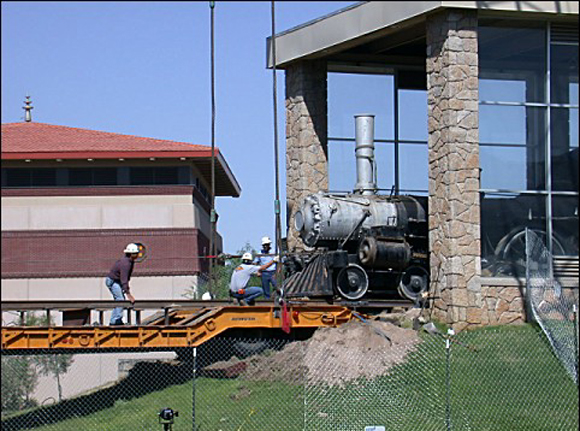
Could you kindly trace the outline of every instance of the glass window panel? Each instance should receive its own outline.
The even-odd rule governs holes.
[[[159,167],[155,169],[155,184],[163,185],[164,184],[178,184],[178,167]]]
[[[578,208],[579,204],[578,196],[554,196],[552,200],[553,239],[552,250],[554,255],[569,255],[578,256],[579,248]]]
[[[390,191],[394,184],[394,144],[380,143],[375,143],[375,155],[377,175],[377,187],[384,191],[388,190]],[[356,180],[352,183],[356,182]]]
[[[537,195],[498,194],[482,194],[481,201],[481,237],[482,275],[487,276],[525,276],[525,227],[535,230],[540,236],[545,238],[546,226],[546,196]]]
[[[412,191],[428,191],[428,148],[427,144],[423,145],[413,144],[400,144],[399,149],[399,173],[400,177],[399,186],[401,190]]]
[[[515,106],[479,105],[479,139],[481,143],[517,144],[521,145],[525,145],[526,141],[526,109],[532,109],[536,116],[539,108],[527,108],[523,106]]]
[[[569,96],[570,104],[572,105],[576,105],[576,107],[579,103],[579,84],[577,83],[571,83],[569,86]]]
[[[521,190],[545,190],[545,117],[546,109],[539,107],[509,106],[491,106],[481,105],[479,118],[480,130],[480,166],[482,170],[482,188]],[[520,147],[504,147],[487,145],[492,144],[515,145]]]
[[[526,151],[525,147],[502,147],[480,146],[481,189],[526,190],[526,160],[525,162]]]
[[[154,167],[135,167],[130,169],[130,185],[150,185],[154,184]]]
[[[6,170],[6,183],[7,187],[31,187],[31,170],[24,168],[10,168]]]
[[[69,168],[69,184],[72,186],[85,186],[92,185],[92,168]]]
[[[47,187],[52,186],[56,186],[56,168],[38,168],[36,169],[32,169],[32,186]]]
[[[525,102],[545,102],[546,43],[545,28],[536,28],[520,26],[509,24],[511,26],[490,26],[480,25],[478,37],[479,49],[479,69],[480,79],[488,80],[513,82],[518,81],[525,85]],[[483,97],[497,97],[496,101],[510,101],[521,102],[522,95],[520,91],[515,91],[513,86],[504,93],[500,92],[499,88],[492,91],[484,85],[482,89],[484,94],[480,95],[480,100],[490,100]]]
[[[181,184],[190,184],[191,182],[191,170],[189,166],[180,166],[178,169],[178,177],[179,175],[178,183]]]
[[[427,116],[427,91],[399,90],[399,140],[408,140],[427,141],[428,137]]]
[[[578,104],[578,45],[557,45],[555,44],[551,46],[550,70],[551,90],[551,103],[572,104]],[[575,93],[573,90],[573,84],[575,84]]]
[[[328,73],[328,133],[329,137],[355,138],[355,125],[354,114],[375,114],[375,139],[393,139],[394,135],[393,110],[393,94],[394,80],[392,75],[370,75],[335,73]]]
[[[356,182],[355,141],[329,141],[328,146],[329,158],[328,169],[329,191],[353,192],[352,191]]]
[[[117,168],[94,168],[93,173],[93,185],[117,185]]]
[[[517,80],[486,79],[480,78],[479,81],[479,99],[482,101],[504,101],[524,103],[526,98],[525,97],[526,88],[525,81]]]
[[[552,190],[563,191],[579,191],[578,184],[578,165],[579,161],[578,154],[578,109],[558,108],[551,108],[551,161],[552,183]]]

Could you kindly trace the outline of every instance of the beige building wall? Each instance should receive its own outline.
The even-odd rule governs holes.
[[[78,278],[44,278],[22,279],[1,279],[2,300],[23,301],[29,300],[33,301],[86,300],[112,300],[111,294],[105,285],[104,277]],[[131,278],[131,290],[137,301],[141,299],[170,300],[177,299],[192,299],[192,294],[196,291],[200,281],[200,276],[186,276],[151,277],[145,276]],[[18,313],[2,312],[2,325],[16,321],[19,317]],[[62,324],[62,317],[61,312],[55,310],[52,314],[56,324]],[[91,317],[92,322],[98,321],[98,312],[93,311]],[[105,313],[105,323],[109,323],[110,311]],[[142,315],[143,319],[153,313],[145,311]]]
[[[209,235],[209,220],[204,210],[193,204],[191,195],[144,195],[140,196],[34,196],[2,197],[2,230],[47,230],[96,229],[161,228],[199,228],[204,234]]]

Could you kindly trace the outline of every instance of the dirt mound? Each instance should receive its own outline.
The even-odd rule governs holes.
[[[365,323],[358,321],[352,321],[337,328],[322,328],[317,330],[309,340],[289,343],[281,351],[269,351],[241,360],[235,357],[227,361],[212,365],[210,368],[225,370],[238,369],[242,378],[263,381],[280,381],[299,384],[322,384],[343,386],[346,382],[361,378],[371,379],[388,373],[390,368],[404,361],[406,357],[420,341],[415,331],[396,326],[388,322],[372,321]],[[239,366],[242,361],[244,366]]]

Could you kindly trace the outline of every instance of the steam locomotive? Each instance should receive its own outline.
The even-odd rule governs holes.
[[[427,197],[399,195],[378,195],[375,176],[374,145],[374,115],[356,115],[355,119],[356,131],[356,145],[355,149],[357,178],[353,193],[345,194],[335,194],[320,192],[306,196],[294,216],[295,227],[307,249],[303,252],[286,254],[285,262],[286,280],[284,287],[286,297],[309,296],[339,296],[347,300],[356,301],[363,298],[400,296],[415,301],[428,289],[429,270],[427,204]]]

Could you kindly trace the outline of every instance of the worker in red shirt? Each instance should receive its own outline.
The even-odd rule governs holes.
[[[109,272],[105,280],[106,285],[110,291],[115,301],[124,301],[126,296],[133,304],[136,300],[131,293],[129,284],[135,260],[138,258],[140,250],[138,245],[134,243],[129,243],[124,250],[125,255],[122,259],[117,260]],[[122,319],[123,307],[116,307],[113,311],[109,325],[125,325]]]

